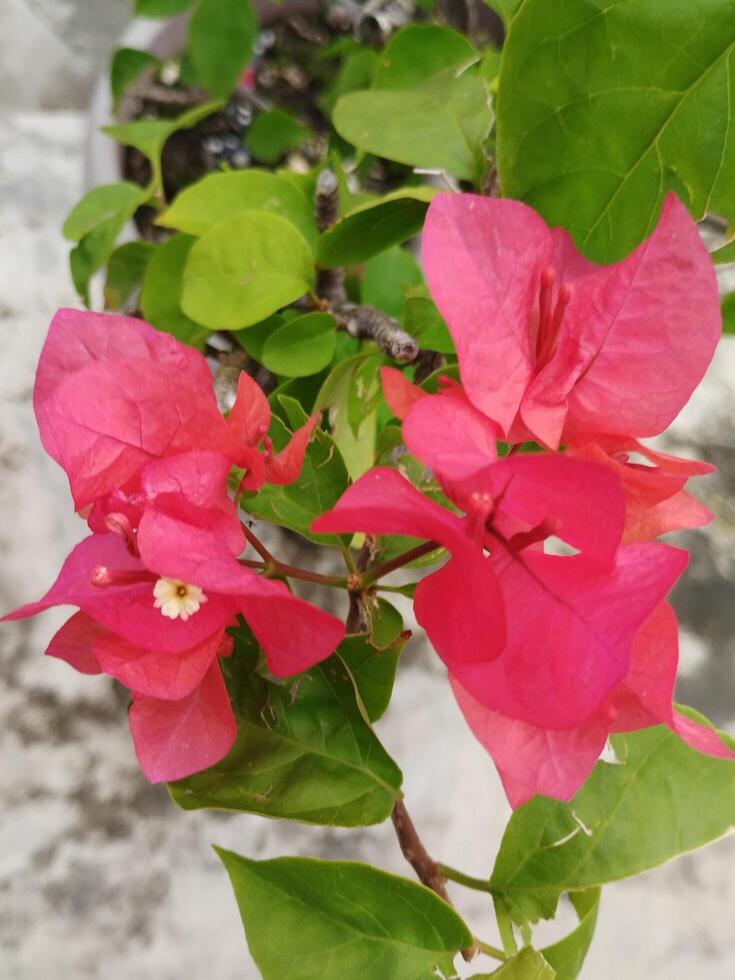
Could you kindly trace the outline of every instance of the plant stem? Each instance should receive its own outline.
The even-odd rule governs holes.
[[[394,806],[391,816],[392,821],[402,853],[413,868],[420,881],[451,906],[451,901],[446,890],[444,878],[438,866],[429,855],[420,838],[403,802],[399,800]],[[463,958],[469,962],[477,953],[479,946],[476,940],[474,946],[462,951]]]
[[[442,877],[453,881],[470,889],[490,893],[491,889],[488,881],[469,876],[445,864],[438,863],[437,868]]]
[[[245,521],[241,521],[241,526],[244,534],[247,540],[261,557],[266,564],[277,564],[277,561],[265,546],[251,530]]]
[[[501,961],[506,961],[508,958],[504,952],[498,948],[486,943],[483,941],[476,938],[474,939],[481,952],[488,956]]]
[[[405,565],[426,555],[440,547],[438,543],[434,541],[430,541],[406,552],[389,561],[377,566],[364,576],[363,583],[366,587],[395,570]]]

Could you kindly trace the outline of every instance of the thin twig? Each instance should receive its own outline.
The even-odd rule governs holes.
[[[367,586],[396,570],[430,553],[441,546],[435,541],[430,541],[401,554],[395,558],[389,561],[377,566],[367,573],[362,582]]]

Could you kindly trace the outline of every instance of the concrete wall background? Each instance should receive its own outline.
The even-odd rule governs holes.
[[[63,664],[42,657],[46,642],[65,617],[52,611],[35,621],[0,626],[0,980],[173,980],[182,976],[256,980],[226,876],[209,847],[214,842],[252,856],[303,854],[362,859],[408,875],[389,827],[346,832],[211,813],[180,813],[162,789],[148,786],[137,770],[127,732],[124,707],[107,679],[80,677]],[[59,227],[81,191],[86,104],[95,75],[127,18],[128,0],[1,0],[0,9],[0,263],[0,608],[4,611],[45,592],[68,550],[84,533],[71,511],[63,475],[40,449],[30,401],[34,368],[50,316],[58,306],[75,304]],[[395,702],[379,733],[406,773],[407,803],[432,853],[474,874],[489,868],[509,811],[492,766],[459,717],[436,659],[419,640],[401,669]],[[728,839],[637,880],[606,888],[596,940],[583,976],[591,980],[731,980],[735,973],[732,909],[735,904],[735,841]],[[716,461],[721,475],[700,482],[700,491],[722,517],[714,528],[686,538],[693,560],[677,601],[684,625],[681,697],[732,729],[735,718],[735,580],[732,555],[735,472],[732,407],[735,390],[734,340],[725,340],[702,388],[674,428],[675,447]],[[452,893],[479,933],[492,941],[489,912],[481,896],[455,888]],[[471,972],[491,969],[478,961]]]

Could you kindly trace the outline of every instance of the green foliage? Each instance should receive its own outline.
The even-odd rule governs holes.
[[[333,316],[322,313],[311,313],[290,320],[270,334],[263,347],[261,360],[264,365],[275,374],[290,377],[301,377],[316,374],[328,366],[333,359],[336,343],[336,323]]]
[[[543,955],[530,947],[526,947],[498,970],[491,974],[476,975],[471,980],[513,980],[554,980],[558,975],[545,959]]]
[[[450,29],[436,25],[410,24],[394,35],[380,56],[373,85],[375,89],[389,90],[412,89],[448,69],[465,67],[478,59],[477,52],[466,37]]]
[[[312,203],[285,178],[265,171],[251,169],[244,171],[233,171],[208,175],[181,192],[170,207],[156,220],[158,224],[200,237],[216,225],[242,212],[261,211],[273,212],[291,222],[312,246],[316,246],[317,232]]]
[[[128,87],[133,84],[146,69],[157,67],[161,64],[157,58],[145,51],[129,48],[122,48],[115,51],[111,64],[110,73],[110,82],[113,99],[113,107],[116,112],[120,101]]]
[[[153,18],[168,18],[184,12],[186,10],[193,5],[194,0],[134,0],[134,11],[137,16],[141,16]]]
[[[488,6],[494,9],[503,19],[507,27],[522,4],[525,0],[485,0]]]
[[[263,211],[241,212],[211,228],[192,247],[184,269],[182,303],[183,311],[195,321],[213,329],[238,330],[256,323],[310,291],[314,283],[314,263],[308,244],[291,223],[277,214]]]
[[[496,901],[519,924],[554,915],[561,892],[589,889],[609,882],[636,875],[727,834],[735,822],[735,768],[730,761],[708,757],[689,748],[670,729],[660,726],[630,734],[611,737],[620,764],[598,763],[588,781],[568,805],[538,796],[515,811],[506,829],[490,882]]]
[[[359,708],[351,676],[337,655],[293,679],[274,683],[256,673],[257,645],[249,634],[238,634],[236,652],[225,667],[238,728],[236,743],[227,757],[211,769],[170,785],[173,798],[184,809],[213,807],[320,824],[357,827],[385,821],[400,796],[401,772],[382,747]]]
[[[570,0],[560,5],[541,0],[525,0],[513,20],[504,51],[498,98],[498,163],[504,195],[523,199],[542,213],[550,224],[566,226],[586,255],[601,262],[620,258],[653,230],[664,195],[673,189],[697,217],[709,210],[735,218],[735,132],[730,122],[735,86],[735,24],[731,0],[712,0],[703,8],[686,0],[663,3],[655,0]]]
[[[377,410],[380,397],[379,369],[383,360],[380,354],[365,353],[346,358],[337,364],[325,381],[317,399],[317,408],[328,410],[328,420],[334,442],[339,449],[351,478],[356,479],[370,468],[374,461],[377,430]]]
[[[735,294],[731,293],[723,298],[722,303],[723,333],[728,334],[735,334]]]
[[[403,243],[421,230],[428,205],[436,193],[436,189],[428,187],[407,187],[391,193],[378,200],[361,205],[348,212],[331,228],[321,235],[319,243],[318,260],[320,265],[327,268],[353,265],[364,261],[397,244]]]
[[[176,235],[157,249],[146,270],[141,297],[141,307],[145,319],[154,326],[171,334],[179,340],[196,347],[201,347],[211,331],[187,317],[181,308],[182,280],[183,271],[195,239],[186,235]]]
[[[264,164],[275,164],[288,152],[296,148],[310,136],[310,131],[291,115],[282,109],[274,108],[258,114],[248,131],[245,144],[255,160]]]
[[[197,74],[202,83],[214,96],[224,99],[230,94],[243,70],[251,61],[253,54],[253,45],[257,32],[257,19],[250,0],[199,0],[190,22],[188,34],[188,51]]]
[[[445,322],[431,299],[423,296],[409,296],[405,301],[403,309],[403,328],[412,336],[419,340],[422,348],[446,354],[455,354],[455,347]]]
[[[366,720],[372,723],[380,719],[389,705],[399,658],[408,638],[408,634],[402,634],[402,619],[394,608],[381,599],[377,608],[372,610],[372,636],[351,636],[346,638],[340,646],[338,655],[349,672],[358,694],[358,701]],[[399,618],[400,628],[386,641],[381,631],[391,631],[386,620],[392,619],[395,626],[395,621],[386,608]]]
[[[107,277],[104,289],[104,298],[105,308],[109,310],[123,310],[132,296],[141,286],[148,265],[157,248],[149,242],[135,241],[123,244],[113,251],[107,263]]]
[[[542,950],[544,957],[556,972],[557,980],[576,980],[580,973],[593,937],[598,915],[601,893],[599,888],[593,888],[583,891],[572,893],[570,899],[580,920],[577,928],[565,938]]]
[[[423,276],[417,262],[409,252],[399,247],[393,247],[370,259],[364,266],[361,288],[361,302],[373,305],[397,318],[401,318],[408,288],[423,284]]]
[[[342,980],[359,977],[363,980],[421,980],[435,976],[438,969],[446,976],[454,975],[453,962],[457,951],[470,945],[473,939],[464,923],[453,909],[425,887],[359,863],[328,861],[305,858],[285,858],[256,862],[218,848],[218,853],[229,873],[242,916],[249,948],[264,980],[314,980]]]

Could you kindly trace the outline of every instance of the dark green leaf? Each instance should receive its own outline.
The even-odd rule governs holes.
[[[711,255],[712,260],[715,265],[732,263],[735,262],[735,241],[731,241],[719,248],[714,252]]]
[[[600,888],[593,888],[588,890],[570,894],[570,898],[580,919],[578,927],[569,935],[553,945],[542,950],[543,955],[549,964],[556,970],[557,980],[577,980],[593,937],[598,915],[600,899]]]
[[[122,311],[137,289],[141,286],[146,269],[157,248],[152,244],[140,240],[123,244],[113,251],[107,263],[107,278],[104,290],[105,309]]]
[[[225,99],[234,88],[243,70],[253,58],[253,45],[257,32],[257,20],[250,0],[199,0],[190,22],[188,34],[188,51],[198,76],[206,88],[217,97]]]
[[[421,296],[410,296],[405,301],[403,309],[403,329],[418,340],[422,349],[451,354],[455,354],[455,347],[445,322],[433,302],[429,298]]]
[[[458,75],[455,68],[433,76],[416,88],[393,90],[376,89],[348,94],[338,101],[333,114],[334,125],[340,135],[359,149],[411,166],[441,170],[459,179],[478,182],[486,167],[483,144],[490,130],[492,119],[485,82],[477,68],[470,68]]]
[[[381,980],[430,980],[440,969],[445,976],[454,976],[453,962],[457,951],[470,945],[473,940],[465,924],[453,909],[425,887],[362,864],[301,858],[283,858],[258,862],[218,849],[232,882],[240,910],[250,951],[265,980]]]
[[[588,889],[609,882],[636,875],[727,834],[735,823],[735,763],[697,753],[685,745],[670,729],[660,726],[611,738],[621,764],[598,763],[588,781],[569,804],[538,796],[514,812],[506,829],[490,882],[496,899],[519,924],[553,916],[561,892]]]
[[[513,17],[523,2],[523,0],[486,0],[484,1],[500,15],[508,27]]]
[[[299,123],[293,116],[281,109],[275,108],[259,113],[248,130],[245,144],[255,160],[265,164],[275,164],[289,151],[296,148],[309,138],[311,132]]]
[[[254,671],[257,647],[238,637],[238,649],[226,666],[238,730],[236,742],[227,757],[211,769],[170,785],[173,798],[184,809],[214,807],[321,824],[355,826],[375,824],[387,818],[400,795],[401,774],[360,712],[352,681],[343,663],[335,656],[298,677],[277,684],[266,680]]]
[[[123,215],[125,221],[133,214],[144,196],[142,189],[136,184],[127,181],[97,186],[86,194],[75,206],[65,220],[62,231],[65,238],[77,242],[103,222],[109,219],[116,219]]]
[[[399,657],[408,639],[407,635],[398,633],[390,642],[380,649],[365,636],[354,636],[346,638],[339,647],[338,654],[348,669],[354,682],[367,718],[371,722],[377,721],[384,713],[390,702]]]
[[[192,247],[184,272],[182,306],[187,316],[211,328],[237,330],[259,322],[309,291],[313,285],[315,272],[312,254],[304,238],[289,221],[273,213],[253,211],[238,214],[207,231]]]
[[[262,352],[262,363],[273,373],[287,377],[302,377],[312,375],[321,371],[331,363],[335,352],[336,336],[336,323],[333,316],[323,313],[312,313],[290,320],[270,335],[264,345]]]
[[[735,334],[735,293],[732,293],[723,298],[722,303],[723,333],[728,334]]]
[[[373,86],[377,89],[394,90],[416,88],[431,77],[448,69],[466,66],[477,60],[478,55],[471,43],[462,35],[451,29],[436,25],[410,24],[395,34],[381,54]]]
[[[316,245],[317,232],[312,203],[286,179],[264,171],[250,169],[245,171],[233,171],[209,175],[181,192],[170,207],[157,219],[157,223],[192,235],[201,236],[214,226],[242,212],[263,210],[274,213],[290,221],[302,234],[312,247]]]
[[[319,265],[326,268],[353,265],[364,261],[396,244],[403,243],[421,230],[428,205],[437,192],[434,187],[402,188],[382,198],[359,207],[345,215],[332,227],[321,235],[318,256]]]
[[[562,4],[549,4],[547,0],[526,0],[515,15],[504,49],[497,106],[498,126],[497,156],[504,196],[522,199],[540,211],[550,224],[566,226],[586,255],[604,263],[621,258],[654,229],[665,193],[675,190],[696,217],[708,210],[735,218],[735,136],[731,108],[735,94],[735,19],[731,0],[709,0],[705,10],[687,0],[570,0]]]
[[[140,16],[154,18],[165,18],[172,17],[187,10],[193,4],[194,0],[135,0],[134,7],[135,15]]]
[[[373,305],[395,317],[401,318],[406,297],[406,290],[423,282],[422,274],[417,262],[409,252],[399,247],[395,246],[369,260],[364,267],[361,289],[361,302]]]
[[[116,113],[120,100],[129,86],[133,84],[146,69],[156,67],[160,64],[159,60],[148,52],[131,48],[122,48],[115,51],[112,59],[110,71],[110,82],[113,99],[113,108]]]
[[[202,347],[210,331],[185,315],[181,308],[182,278],[187,259],[195,239],[186,235],[176,235],[161,246],[151,260],[146,271],[141,298],[142,311],[146,320],[156,327],[169,333],[181,341],[196,347]]]

